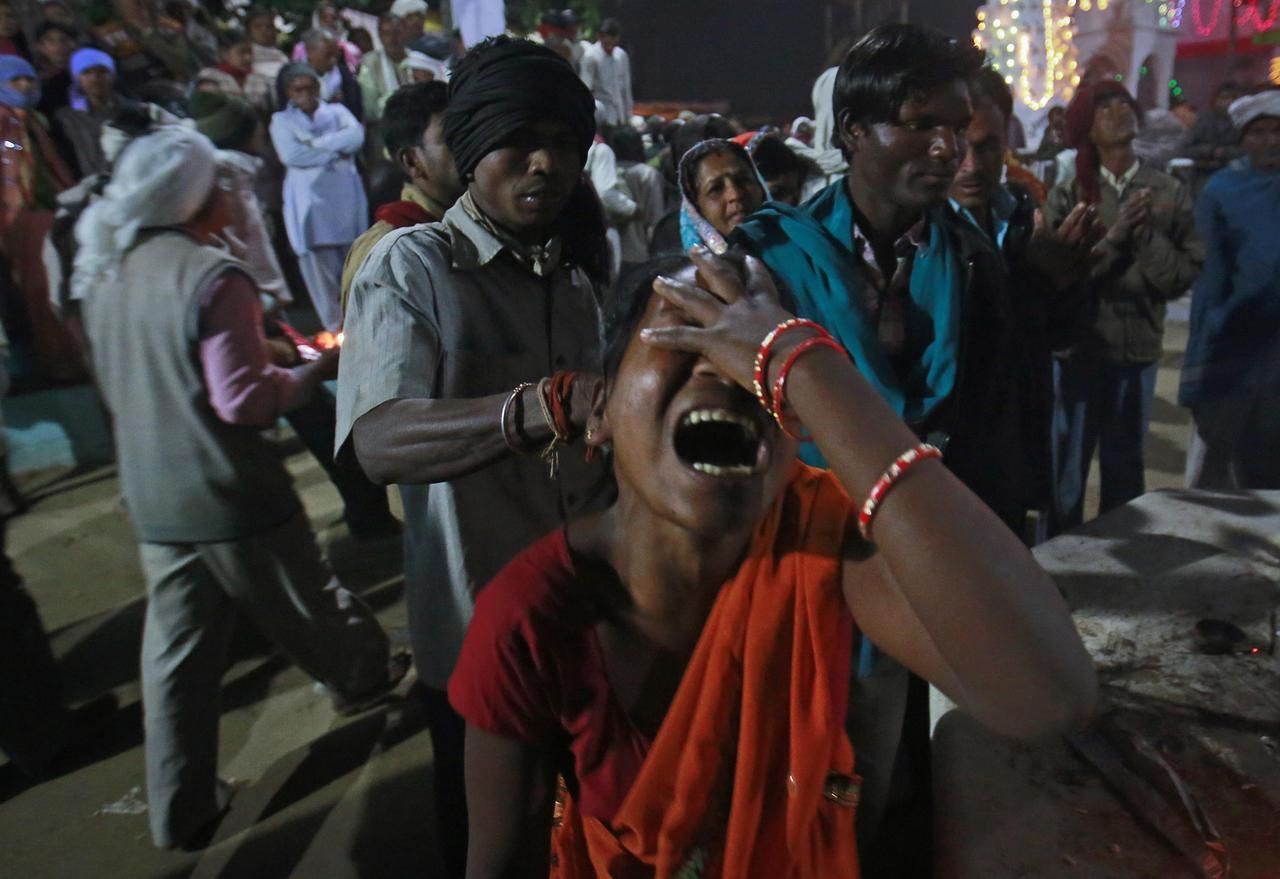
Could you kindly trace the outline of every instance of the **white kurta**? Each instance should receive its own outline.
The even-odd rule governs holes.
[[[610,126],[617,126],[629,123],[633,109],[631,74],[628,54],[620,47],[616,47],[612,53],[607,53],[599,43],[594,43],[586,50],[581,62],[580,76],[591,91],[597,105],[597,121]]]
[[[368,227],[368,204],[354,158],[363,145],[364,129],[346,107],[337,103],[320,104],[311,118],[292,105],[273,115],[270,127],[271,138],[278,156],[287,169],[284,184],[284,218],[287,236],[294,251],[302,255],[315,247],[348,246]]]

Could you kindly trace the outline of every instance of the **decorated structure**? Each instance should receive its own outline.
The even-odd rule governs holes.
[[[1096,78],[1114,78],[1126,83],[1145,108],[1167,107],[1171,96],[1185,96],[1203,105],[1218,83],[1231,78],[1247,86],[1269,79],[1280,85],[1280,0],[989,0],[978,12],[974,41],[985,49],[1014,91],[1018,114],[1027,127],[1037,127],[1050,106],[1067,104],[1081,82]]]

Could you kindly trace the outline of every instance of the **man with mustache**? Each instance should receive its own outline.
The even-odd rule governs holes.
[[[944,447],[948,467],[1015,531],[1022,531],[1028,506],[1020,463],[1026,453],[1016,384],[1022,363],[1020,330],[1005,281],[1002,260],[978,229],[951,210],[946,198],[965,152],[964,136],[974,114],[968,84],[984,64],[981,50],[918,25],[886,25],[872,30],[848,51],[834,82],[835,137],[849,164],[845,177],[797,209],[772,202],[738,228],[736,238],[770,267],[795,313],[821,323],[840,342],[883,397],[919,436]],[[863,779],[858,838],[869,843],[863,854],[864,874],[900,875],[907,868],[900,853],[877,851],[875,831],[889,808],[896,808],[893,822],[917,822],[906,835],[927,836],[927,781],[920,774],[928,768],[927,703],[920,680],[908,685],[908,672],[865,644],[858,659],[859,678],[850,730]],[[815,448],[806,445],[800,454],[808,463],[825,464]],[[913,772],[894,771],[904,753]]]
[[[1053,404],[1052,351],[1069,343],[1069,329],[1088,316],[1089,290],[1079,283],[1088,273],[1090,250],[1105,232],[1094,209],[1086,205],[1076,205],[1057,229],[1050,229],[1031,192],[1012,181],[1002,182],[1006,162],[1008,120],[1013,114],[1013,95],[1002,74],[992,67],[983,67],[968,84],[974,114],[966,133],[966,151],[949,194],[953,209],[982,233],[985,242],[1002,260],[1012,308],[1020,326],[1023,361],[1016,386],[1023,429],[1022,475],[1027,506],[1039,514],[1042,528],[1050,511],[1052,470],[1050,431]]]
[[[606,470],[576,449],[559,450],[582,435],[600,367],[598,285],[608,274],[603,212],[582,172],[595,132],[593,99],[568,62],[547,48],[499,36],[472,49],[453,71],[445,116],[445,141],[467,190],[440,222],[392,230],[369,254],[355,276],[348,301],[338,395],[337,452],[355,455],[372,480],[399,484],[405,511],[405,585],[411,640],[432,726],[437,810],[451,875],[461,875],[467,843],[463,763],[463,721],[447,704],[444,690],[459,653],[476,594],[516,553],[595,503],[606,487]]]

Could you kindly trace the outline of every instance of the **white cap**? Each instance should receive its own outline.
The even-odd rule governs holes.
[[[420,70],[429,71],[433,73],[437,81],[448,82],[448,69],[446,64],[424,53],[414,50],[409,50],[406,54],[407,67],[411,70]]]
[[[389,9],[390,14],[396,17],[402,18],[415,13],[425,15],[428,11],[428,6],[425,0],[396,0]]]
[[[1260,117],[1269,116],[1280,117],[1280,89],[1270,89],[1261,92],[1236,99],[1229,107],[1228,111],[1236,128],[1242,131],[1251,123]]]

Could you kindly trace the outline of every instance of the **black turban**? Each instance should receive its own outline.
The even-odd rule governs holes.
[[[595,134],[595,107],[592,95],[565,59],[553,51],[529,41],[499,37],[479,45],[458,63],[449,82],[449,102],[445,120],[446,140],[461,175],[468,178],[482,158],[516,130],[547,119],[566,123],[578,139],[580,160],[584,163]]]

